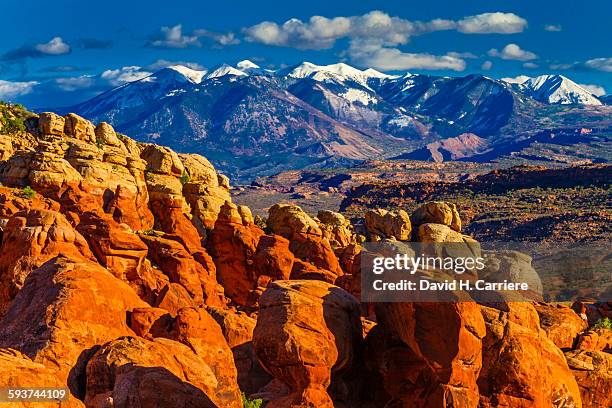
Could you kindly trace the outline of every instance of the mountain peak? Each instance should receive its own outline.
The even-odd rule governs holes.
[[[602,102],[588,91],[568,78],[557,74],[549,74],[530,78],[519,85],[529,91],[535,99],[545,102],[555,104],[572,104],[595,105],[602,105]]]
[[[205,70],[195,70],[185,66],[181,65],[173,65],[168,67],[164,69],[175,71],[181,75],[190,82],[197,84],[201,82],[204,76],[208,72]]]
[[[246,59],[237,63],[236,66],[239,70],[258,69],[261,67],[247,59]]]
[[[217,78],[222,77],[227,75],[238,76],[247,76],[248,74],[239,69],[233,67],[227,64],[223,64],[211,72],[207,76],[206,74],[206,79]]]

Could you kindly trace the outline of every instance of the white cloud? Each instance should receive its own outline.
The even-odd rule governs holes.
[[[579,84],[580,86],[591,93],[596,96],[601,96],[606,95],[606,91],[602,86],[591,84]]]
[[[531,62],[527,62],[522,65],[524,68],[531,69],[535,69],[539,67],[539,65]]]
[[[501,80],[510,83],[514,83],[519,84],[523,83],[529,79],[531,78],[528,76],[522,75],[520,75],[516,77],[507,77],[501,78]]]
[[[591,59],[585,62],[584,66],[591,69],[607,72],[612,72],[612,56],[607,58],[599,58]]]
[[[36,45],[34,48],[38,51],[43,54],[54,55],[59,55],[66,54],[70,52],[70,46],[66,43],[65,43],[61,37],[53,37],[49,42],[41,44]]]
[[[38,85],[40,83],[36,81],[20,82],[14,82],[10,81],[0,80],[0,99],[9,98],[13,98],[17,96],[27,95],[33,91],[34,86]]]
[[[457,28],[459,32],[470,34],[489,34],[493,33],[506,34],[518,33],[523,31],[527,25],[527,21],[524,19],[513,13],[492,12],[494,13],[485,13],[473,16],[466,17],[457,23]]]
[[[148,44],[154,47],[167,48],[185,48],[189,46],[201,46],[198,37],[193,35],[183,35],[182,30],[182,24],[178,24],[172,27],[162,27],[158,36]]]
[[[544,30],[546,31],[553,32],[558,32],[562,31],[562,29],[561,25],[556,24],[548,24],[544,26]]]
[[[59,88],[65,91],[71,92],[76,90],[89,88],[95,85],[96,81],[95,77],[90,75],[83,75],[76,77],[70,77],[56,78],[55,81]]]
[[[478,57],[478,56],[470,52],[448,52],[446,55],[458,58],[473,59],[479,58]]]
[[[491,61],[487,60],[482,63],[481,68],[483,70],[490,70],[492,67],[493,63]]]
[[[402,70],[415,69],[438,70],[445,70],[463,71],[466,66],[465,61],[459,58],[450,55],[438,56],[429,54],[411,53],[406,53],[396,48],[378,47],[375,45],[369,45],[362,44],[352,46],[349,52],[352,60],[361,65],[383,70]]]
[[[326,49],[332,47],[338,39],[345,38],[378,42],[388,47],[406,44],[411,36],[437,31],[450,30],[456,30],[468,34],[495,33],[507,34],[520,32],[527,26],[527,21],[512,13],[487,13],[467,17],[458,21],[442,19],[435,19],[428,22],[413,21],[397,17],[393,17],[381,11],[372,11],[360,16],[354,16],[329,18],[321,16],[312,16],[306,22],[296,18],[290,19],[280,25],[271,21],[264,21],[258,24],[242,29],[248,41],[270,45],[292,47],[300,49]]]
[[[146,77],[152,74],[151,72],[143,71],[141,67],[137,66],[128,66],[117,69],[104,71],[101,75],[102,79],[107,81],[110,85],[117,86],[123,84],[123,83],[135,81]]]
[[[500,51],[496,49],[492,49],[488,51],[488,55],[494,57],[499,57],[506,60],[511,60],[526,61],[535,59],[538,57],[535,53],[521,49],[519,45],[512,43],[507,45]]]
[[[179,61],[172,61],[163,59],[159,59],[151,64],[145,67],[147,71],[148,70],[154,71],[170,66],[177,65],[181,65],[196,70],[204,70],[205,67],[198,63],[193,62]]]
[[[194,30],[191,34],[184,34],[181,23],[171,27],[162,27],[159,32],[146,44],[150,46],[160,48],[186,48],[191,46],[198,47],[202,46],[200,39],[205,38],[211,40],[218,45],[223,46],[231,45],[240,43],[240,41],[233,32],[223,33],[218,33],[203,29]]]

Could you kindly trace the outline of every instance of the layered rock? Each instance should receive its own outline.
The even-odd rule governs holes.
[[[254,332],[253,343],[260,362],[269,373],[288,387],[290,393],[285,396],[278,396],[268,403],[268,407],[295,407],[302,406],[333,407],[333,403],[326,390],[330,384],[333,372],[338,374],[350,367],[356,358],[361,337],[358,301],[341,289],[329,284],[317,281],[297,281],[277,281],[270,284],[260,299],[260,311]]]

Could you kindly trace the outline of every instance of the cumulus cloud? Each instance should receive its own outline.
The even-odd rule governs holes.
[[[177,25],[170,27],[165,26],[160,28],[160,32],[151,39],[148,44],[153,47],[166,48],[185,48],[189,46],[201,46],[198,37],[193,35],[184,35],[182,31],[182,24],[177,24]]]
[[[241,41],[237,38],[233,32],[223,33],[219,33],[208,30],[202,29],[198,29],[193,32],[193,36],[194,35],[201,38],[207,38],[211,40],[218,45],[223,46],[239,44]]]
[[[535,69],[539,67],[539,65],[531,62],[527,62],[522,65],[524,68],[531,69]]]
[[[35,49],[44,54],[53,55],[59,55],[66,54],[70,52],[70,46],[66,43],[65,43],[61,37],[53,37],[49,42],[41,44],[36,44]]]
[[[348,53],[352,60],[360,65],[372,67],[381,70],[403,70],[414,69],[463,71],[466,66],[465,61],[457,57],[448,55],[440,56],[422,53],[411,53],[403,52],[396,48],[382,47],[377,44],[367,44],[367,42],[361,42],[357,44],[353,43],[350,48]]]
[[[524,19],[513,13],[493,12],[466,17],[457,23],[457,30],[460,32],[470,34],[490,34],[494,33],[503,34],[510,34],[522,32],[527,26],[527,20]]]
[[[519,45],[512,43],[507,45],[500,51],[496,49],[492,49],[488,51],[488,55],[494,57],[498,57],[507,60],[511,60],[526,61],[535,59],[538,57],[535,53],[521,49]]]
[[[241,42],[232,32],[224,33],[219,33],[203,29],[198,29],[189,34],[183,33],[182,25],[178,24],[171,27],[162,27],[159,33],[155,34],[146,45],[158,48],[186,48],[191,46],[196,47],[202,47],[201,38],[212,40],[217,46],[224,46],[237,44]]]
[[[60,89],[69,92],[89,88],[95,85],[97,79],[92,75],[84,75],[76,77],[68,77],[56,78],[55,82]]]
[[[408,43],[410,36],[436,31],[451,30],[457,30],[463,33],[470,34],[498,33],[507,34],[520,32],[526,27],[527,21],[512,13],[487,13],[467,17],[458,21],[442,19],[435,19],[428,22],[413,21],[397,17],[393,17],[381,11],[372,11],[360,16],[338,17],[330,18],[319,16],[312,16],[309,20],[305,21],[295,18],[290,19],[280,25],[274,22],[266,21],[243,29],[248,41],[270,45],[292,47],[302,49],[324,49],[332,47],[338,39],[344,38],[376,41],[387,46],[395,46]]]
[[[612,56],[607,58],[598,58],[587,60],[583,65],[587,68],[600,71],[607,72],[612,72]]]
[[[593,84],[579,84],[580,86],[591,93],[596,96],[601,96],[606,95],[606,90],[601,86]]]
[[[56,56],[70,53],[71,48],[60,36],[52,38],[49,42],[32,45],[25,45],[19,48],[9,51],[1,56],[0,60],[7,61],[16,61],[28,58],[39,58],[47,56]]]
[[[19,96],[30,94],[35,86],[39,84],[37,81],[19,82],[0,80],[0,99],[9,99]]]
[[[126,66],[124,67],[112,70],[107,70],[101,73],[101,78],[106,81],[113,86],[117,86],[127,82],[130,82],[142,79],[152,74],[151,72],[143,70],[140,66]]]
[[[531,78],[529,77],[530,76],[520,75],[516,77],[505,77],[500,79],[508,83],[514,83],[519,84],[523,83],[529,79]]]
[[[561,25],[549,24],[548,24],[544,26],[544,30],[546,31],[553,32],[558,32],[562,31],[562,29]]]
[[[491,61],[487,60],[482,63],[481,68],[483,70],[490,70],[492,67],[493,63]]]

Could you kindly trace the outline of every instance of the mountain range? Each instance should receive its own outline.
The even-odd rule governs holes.
[[[575,82],[561,75],[545,75],[514,83],[478,75],[447,77],[416,74],[390,75],[371,69],[361,70],[343,63],[321,66],[306,62],[278,70],[265,69],[246,59],[233,66],[225,64],[209,71],[199,71],[178,65],[164,68],[145,78],[119,86],[80,104],[55,111],[76,113],[95,122],[106,121],[119,130],[139,140],[167,145],[179,151],[203,153],[223,171],[237,179],[247,181],[255,177],[290,169],[347,165],[364,159],[398,157],[415,152],[416,157],[439,161],[449,157],[464,160],[494,160],[530,146],[532,138],[541,138],[542,132],[571,134],[585,131],[599,143],[608,143],[612,119],[612,108]],[[427,145],[437,142],[444,148],[459,146],[461,153],[426,155]],[[478,141],[476,149],[463,146],[461,140]],[[582,137],[578,143],[591,143]],[[466,133],[471,135],[448,141]]]

